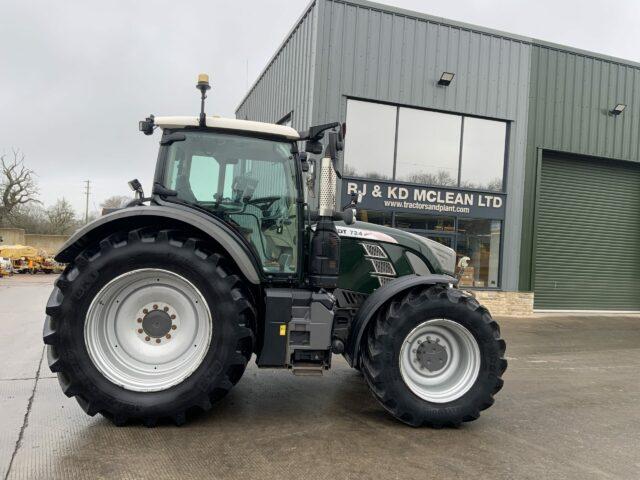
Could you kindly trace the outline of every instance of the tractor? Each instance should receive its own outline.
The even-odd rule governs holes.
[[[400,421],[412,426],[451,427],[475,419],[494,402],[494,396],[503,386],[505,343],[489,312],[469,293],[457,288],[456,253],[446,246],[408,232],[355,220],[358,198],[339,210],[336,192],[345,128],[338,123],[315,126],[300,132],[288,126],[210,116],[204,112],[209,80],[205,74],[199,76],[200,115],[145,118],[138,127],[146,136],[162,130],[151,196],[146,197],[138,179],[129,182],[136,198],[124,208],[104,215],[75,232],[54,259],[66,265],[47,302],[43,336],[50,370],[56,373],[64,394],[75,399],[88,415],[102,414],[118,426],[133,422],[152,427],[160,421],[182,424],[196,412],[209,410],[240,380],[253,354],[258,367],[288,369],[297,375],[319,375],[331,367],[333,355],[342,355],[350,366],[360,371],[370,390],[381,406]]]

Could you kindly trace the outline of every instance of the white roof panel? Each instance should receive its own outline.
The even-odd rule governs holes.
[[[290,140],[299,140],[299,135],[297,131],[291,127],[280,125],[261,122],[225,118],[213,116],[206,116],[206,123],[207,127],[258,133],[280,136],[284,137]],[[162,128],[180,128],[188,126],[199,126],[199,117],[195,116],[160,116],[154,118],[154,124]]]

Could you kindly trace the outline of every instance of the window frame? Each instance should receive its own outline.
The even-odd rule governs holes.
[[[345,95],[344,98],[343,118],[346,118],[347,107],[349,100],[392,106],[396,108],[396,122],[394,136],[394,146],[392,172],[393,172],[393,178],[387,181],[409,185],[422,186],[427,186],[437,188],[444,188],[461,191],[470,191],[489,194],[493,193],[506,194],[508,189],[509,154],[511,135],[511,129],[513,121],[508,119],[485,116],[431,108],[421,107],[413,105],[397,103],[355,96]],[[443,186],[411,182],[396,179],[397,160],[399,129],[400,108],[404,108],[461,116],[461,123],[457,186]],[[464,135],[464,121],[466,117],[477,119],[495,121],[501,122],[505,124],[505,140],[502,179],[502,189],[498,191],[494,190],[464,188],[460,186],[461,179]],[[371,179],[364,177],[349,175],[344,175],[347,177],[366,181]],[[342,168],[344,169],[346,163],[344,157],[342,160]],[[349,138],[347,134],[347,143]]]
[[[176,197],[170,196],[163,197],[157,194],[153,194],[153,202],[159,205],[181,205],[196,210],[201,213],[212,218],[229,231],[238,241],[247,255],[252,259],[254,267],[262,280],[276,284],[289,285],[296,284],[300,286],[305,284],[306,266],[303,250],[303,246],[307,240],[305,225],[306,221],[304,193],[304,187],[300,162],[294,159],[293,164],[295,175],[295,192],[298,218],[297,245],[298,252],[296,273],[272,272],[264,272],[261,261],[250,243],[242,235],[237,235],[229,226],[210,211],[196,204],[183,201]],[[182,132],[189,133],[193,132],[226,134],[292,144],[293,151],[297,152],[297,141],[283,140],[281,137],[257,132],[238,132],[233,130],[196,127],[184,127],[180,128],[164,129],[163,137],[175,133]],[[164,186],[166,181],[167,164],[169,160],[168,156],[170,145],[161,143],[154,173],[154,182]]]

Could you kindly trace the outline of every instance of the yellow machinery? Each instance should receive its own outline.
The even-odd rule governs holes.
[[[9,245],[5,246],[0,246],[0,257],[6,258],[10,259],[15,273],[35,273],[40,270],[41,258],[37,249],[33,247],[21,245]]]

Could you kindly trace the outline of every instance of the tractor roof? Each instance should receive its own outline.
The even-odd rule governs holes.
[[[206,123],[207,127],[246,132],[251,132],[279,136],[283,137],[289,140],[299,140],[299,133],[293,128],[286,126],[268,123],[225,118],[214,116],[206,116]],[[190,126],[198,127],[200,119],[196,116],[159,116],[154,118],[154,124],[162,128],[180,128]]]

